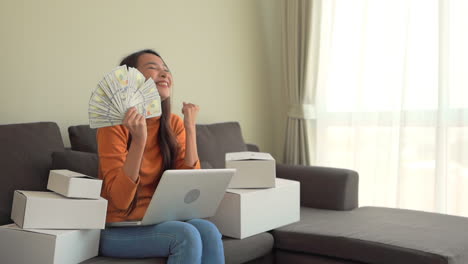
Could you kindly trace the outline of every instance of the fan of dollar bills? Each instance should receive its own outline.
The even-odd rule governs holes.
[[[161,115],[161,100],[156,85],[150,77],[145,83],[145,77],[137,69],[124,65],[116,68],[109,73],[100,81],[90,97],[89,106],[89,122],[91,128],[97,128],[122,124],[125,114],[129,108],[136,107],[138,112],[147,118],[153,117]]]

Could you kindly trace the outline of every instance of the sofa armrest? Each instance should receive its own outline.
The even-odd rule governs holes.
[[[299,181],[300,183],[300,198],[302,206],[321,209],[340,210],[351,210],[358,207],[358,173],[352,170],[324,167],[306,166],[290,165],[276,164],[276,177]]]
[[[96,177],[98,176],[98,166],[99,162],[98,157],[96,153],[85,152],[79,151],[67,150],[62,152],[54,152],[52,155],[52,169],[66,169],[84,174],[89,176]]]
[[[254,152],[258,152],[260,151],[258,146],[254,144],[252,144],[246,143],[247,149],[249,151]]]

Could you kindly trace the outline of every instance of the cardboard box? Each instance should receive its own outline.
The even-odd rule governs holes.
[[[47,189],[55,192],[67,197],[74,198],[83,198],[96,199],[100,198],[101,188],[102,184],[102,180],[89,176],[79,173],[68,170],[50,170],[48,181]]]
[[[275,161],[273,157],[269,153],[253,152],[235,152],[231,153],[226,153],[226,168],[233,168],[237,169],[236,173],[233,177],[228,187],[229,188],[270,188],[275,187],[276,172]]]
[[[16,190],[14,193],[11,217],[14,222],[22,228],[51,229],[104,229],[107,209],[107,200],[101,198],[96,200],[84,199],[78,199],[68,198],[52,192],[24,191]]]
[[[295,222],[300,220],[300,182],[276,178],[276,188],[262,189],[228,189],[214,216],[208,219],[214,223],[223,235],[241,239],[267,231]]]
[[[30,264],[30,263],[41,264],[75,264],[97,256],[99,247],[100,230],[49,230],[21,229],[14,224],[0,226],[0,249],[1,263]]]

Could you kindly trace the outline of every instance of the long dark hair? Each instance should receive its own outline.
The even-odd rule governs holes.
[[[163,171],[175,168],[175,162],[178,155],[179,150],[179,146],[170,124],[171,109],[170,98],[167,98],[161,102],[162,114],[160,120],[160,124],[158,136],[158,141],[161,151],[163,163]],[[164,61],[160,55],[153,50],[149,49],[145,49],[140,51],[130,54],[121,61],[120,65],[126,65],[127,67],[131,67],[138,68],[138,63],[139,57],[144,54],[152,54],[159,57]],[[132,202],[127,211],[127,216],[134,210],[136,206],[138,193],[138,189]]]

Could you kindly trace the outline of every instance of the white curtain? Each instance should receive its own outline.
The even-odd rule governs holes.
[[[322,28],[323,39],[327,44],[327,49],[321,49],[316,101],[316,154],[314,164],[354,169],[360,173],[360,206],[371,205],[413,209],[468,216],[468,8],[467,0],[327,0],[322,2],[321,19],[328,22]]]

